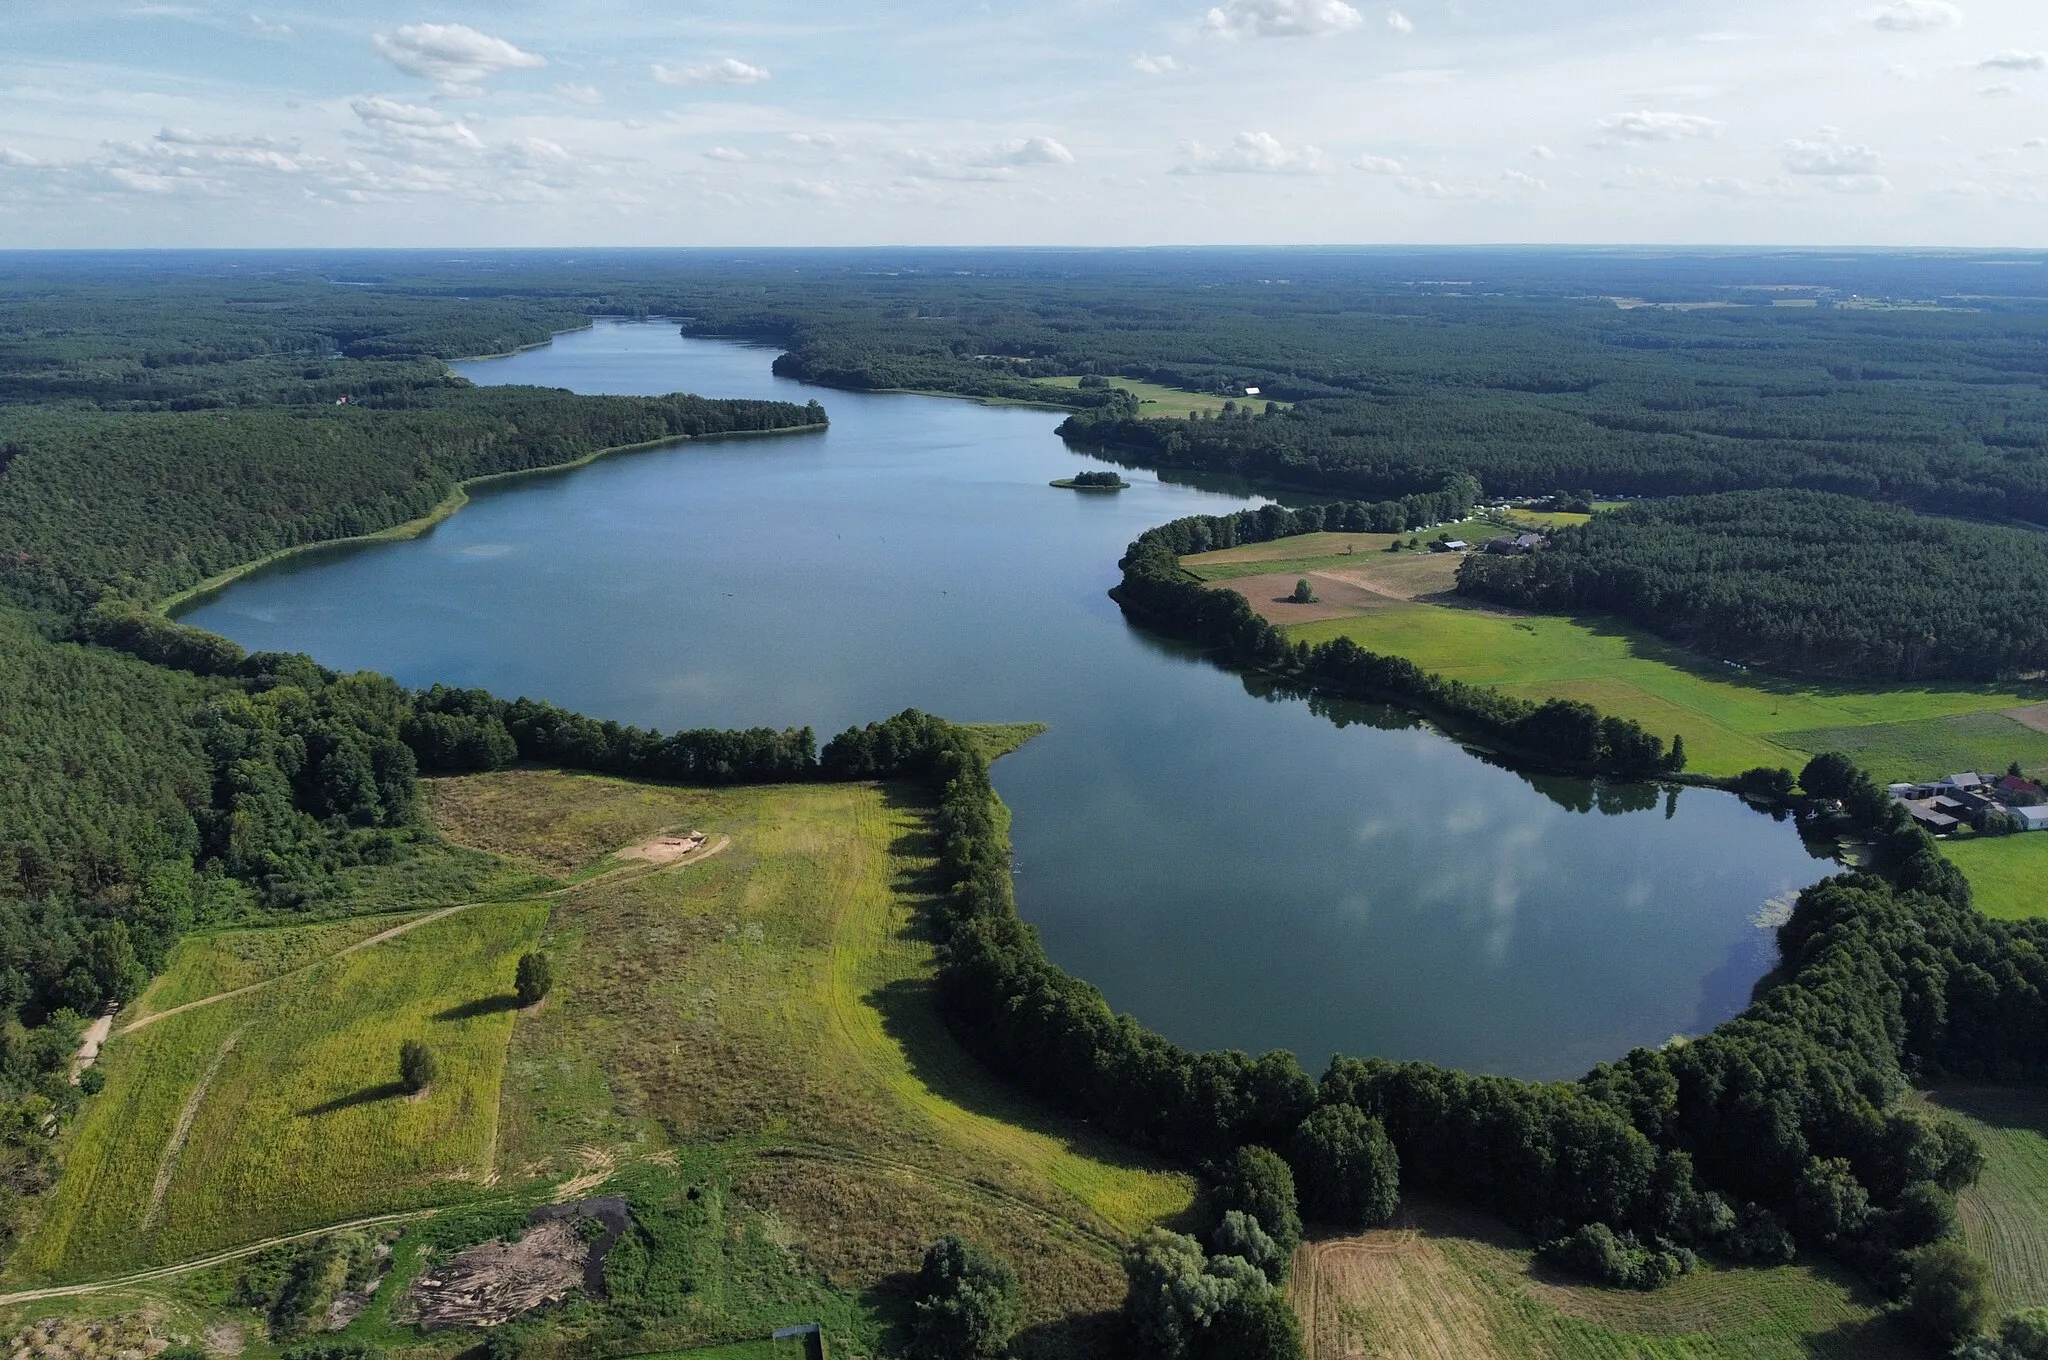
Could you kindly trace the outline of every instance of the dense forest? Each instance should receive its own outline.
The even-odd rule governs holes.
[[[2039,534],[1929,517],[1845,497],[1802,492],[1751,492],[1635,504],[1554,534],[1547,550],[1519,557],[1472,556],[1460,567],[1459,590],[1495,602],[1551,612],[1608,611],[1708,655],[1854,677],[1994,679],[2048,670],[2048,539]]]

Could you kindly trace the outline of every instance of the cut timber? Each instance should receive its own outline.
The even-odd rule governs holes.
[[[581,1237],[573,1220],[564,1219],[540,1223],[511,1243],[492,1241],[460,1251],[446,1261],[423,1271],[410,1290],[420,1327],[429,1332],[461,1327],[491,1328],[534,1309],[561,1302],[572,1291],[583,1287],[591,1246]]]

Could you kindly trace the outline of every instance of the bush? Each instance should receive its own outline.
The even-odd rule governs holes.
[[[1916,1249],[1907,1256],[1910,1278],[1901,1314],[1907,1323],[1929,1341],[1944,1348],[1956,1346],[1979,1333],[1991,1308],[1990,1268],[1957,1240],[1945,1239]]]
[[[418,1094],[431,1085],[437,1074],[437,1062],[431,1050],[420,1040],[409,1039],[402,1044],[399,1055],[399,1070],[400,1082],[407,1094]]]
[[[515,987],[519,1004],[523,1007],[535,1005],[550,992],[552,985],[552,964],[548,955],[538,952],[526,952],[518,961],[515,980]]]
[[[1263,1274],[1235,1256],[1205,1256],[1195,1239],[1156,1228],[1147,1230],[1123,1255],[1128,1287],[1123,1312],[1142,1354],[1150,1360],[1300,1360],[1302,1349],[1291,1309]]]
[[[1312,604],[1318,602],[1318,598],[1311,582],[1306,578],[1299,578],[1289,598],[1293,603]]]
[[[918,1278],[911,1339],[912,1354],[931,1360],[974,1360],[1003,1354],[1019,1323],[1019,1288],[1012,1268],[955,1235],[948,1235],[927,1250]]]
[[[1544,1248],[1544,1255],[1557,1263],[1608,1286],[1654,1291],[1692,1270],[1698,1262],[1691,1251],[1662,1243],[1645,1248],[1632,1233],[1616,1234],[1604,1223],[1592,1223],[1565,1237],[1553,1241]]]
[[[1795,1224],[1800,1235],[1826,1245],[1862,1235],[1871,1218],[1868,1193],[1856,1179],[1849,1162],[1844,1159],[1809,1159],[1795,1192],[1794,1206]]]
[[[1301,1224],[1293,1176],[1286,1162],[1268,1148],[1253,1146],[1241,1147],[1222,1173],[1215,1191],[1215,1203],[1220,1215],[1236,1209],[1252,1217],[1283,1254],[1290,1256],[1301,1240]]]
[[[1213,1255],[1220,1257],[1235,1257],[1246,1261],[1259,1269],[1270,1282],[1279,1283],[1287,1274],[1288,1260],[1277,1244],[1250,1215],[1238,1210],[1227,1211],[1211,1238],[1210,1244]]]
[[[1399,1203],[1399,1158],[1380,1121],[1367,1116],[1354,1105],[1342,1103],[1322,1106],[1301,1123],[1289,1147],[1290,1159],[1303,1206],[1310,1217],[1352,1230],[1383,1225],[1391,1219]]]
[[[2048,1360],[2048,1309],[2032,1308],[2007,1315],[2001,1326],[1999,1340],[2021,1360]]]

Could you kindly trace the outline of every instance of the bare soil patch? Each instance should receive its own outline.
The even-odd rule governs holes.
[[[2004,715],[2025,726],[2037,731],[2048,733],[2048,702],[2013,709],[2005,710]]]
[[[542,1222],[511,1243],[492,1241],[460,1251],[444,1262],[426,1269],[415,1281],[409,1294],[422,1329],[430,1332],[459,1327],[488,1327],[498,1325],[533,1309],[558,1303],[584,1284],[591,1247],[579,1234],[572,1219]]]
[[[1317,603],[1301,604],[1288,600],[1303,573],[1290,572],[1239,578],[1214,584],[1214,588],[1235,590],[1244,596],[1261,616],[1280,626],[1330,619],[1351,617],[1398,602],[1392,598],[1331,572],[1310,571],[1307,575],[1319,598]]]
[[[627,861],[636,861],[659,865],[674,864],[704,849],[708,843],[704,832],[690,831],[663,833],[617,852],[616,858]]]

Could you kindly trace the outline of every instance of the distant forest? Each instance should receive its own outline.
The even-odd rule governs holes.
[[[1598,515],[1585,525],[1555,533],[1546,551],[1520,557],[1474,556],[1460,566],[1459,590],[1498,603],[1551,612],[1595,611],[1618,614],[1668,639],[1720,657],[1861,677],[1994,679],[2048,668],[2048,538],[2036,533],[1919,516],[1897,508],[1818,493],[1751,492],[1643,503]]]

